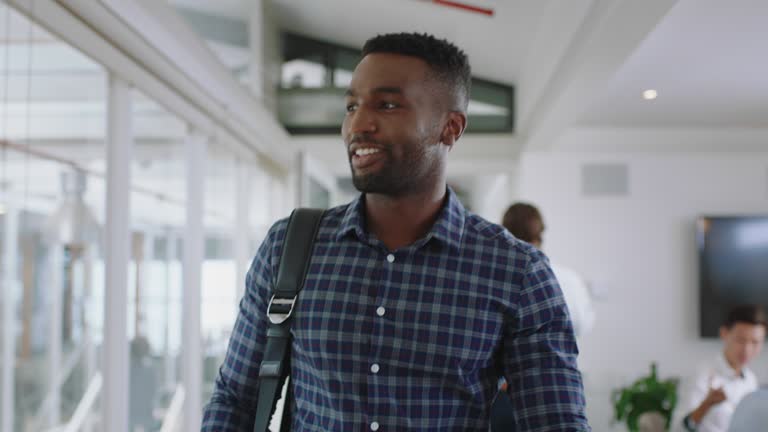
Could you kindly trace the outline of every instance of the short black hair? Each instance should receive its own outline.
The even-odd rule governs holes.
[[[416,57],[426,62],[434,72],[437,78],[446,84],[454,94],[457,106],[453,108],[466,112],[471,88],[471,69],[467,55],[455,45],[444,39],[440,39],[425,33],[391,33],[376,36],[366,41],[362,50],[363,57],[373,53],[388,53]]]
[[[537,242],[541,243],[542,239],[542,233],[544,229],[543,219],[539,210],[534,205],[523,202],[518,202],[511,205],[506,211],[502,220],[502,225],[512,234],[517,238],[526,242],[531,243]]]
[[[746,304],[744,305],[740,305],[735,307],[730,310],[723,325],[725,327],[729,329],[738,323],[743,323],[768,327],[768,319],[766,318],[766,314],[762,306],[751,304]]]

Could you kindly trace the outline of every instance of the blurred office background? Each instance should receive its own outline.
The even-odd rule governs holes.
[[[344,112],[343,97],[364,40],[380,32],[423,31],[447,38],[468,51],[474,74],[469,129],[449,156],[449,181],[469,209],[496,223],[516,199],[536,203],[546,218],[544,249],[553,260],[577,270],[589,284],[596,317],[594,328],[579,339],[590,421],[596,431],[626,430],[613,419],[612,392],[646,373],[653,362],[664,377],[684,377],[692,363],[715,356],[720,343],[701,330],[703,298],[699,242],[702,215],[752,218],[742,245],[763,255],[768,248],[768,30],[768,3],[761,0],[469,0],[457,2],[410,0],[7,0],[0,4],[0,386],[0,432],[63,431],[178,431],[199,429],[200,411],[209,395],[231,331],[249,262],[269,226],[298,205],[324,207],[342,204],[355,196],[339,131]],[[768,363],[763,355],[754,367],[762,382],[768,382]]]

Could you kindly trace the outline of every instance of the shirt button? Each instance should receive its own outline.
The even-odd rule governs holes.
[[[372,364],[370,369],[373,374],[377,374],[380,370],[380,366],[378,364],[374,363],[375,364]]]
[[[371,423],[370,428],[373,431],[377,431],[379,428],[380,426],[377,421],[376,423],[375,421]]]
[[[393,263],[395,260],[395,256],[392,254],[388,254],[386,258],[389,263]]]
[[[386,309],[382,306],[381,306],[377,308],[376,313],[380,317],[385,315]]]

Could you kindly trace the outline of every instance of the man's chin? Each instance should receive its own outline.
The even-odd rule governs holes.
[[[369,193],[388,194],[392,188],[382,179],[372,175],[357,175],[353,173],[353,177],[352,179],[354,187],[360,192],[365,193]]]
[[[353,174],[353,178],[352,179],[354,187],[360,192],[365,193],[372,193],[376,191],[375,185],[369,179],[364,176],[356,175]]]

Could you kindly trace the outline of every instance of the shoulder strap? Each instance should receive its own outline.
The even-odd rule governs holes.
[[[315,238],[323,215],[323,210],[313,209],[295,209],[291,215],[286,230],[276,283],[272,297],[269,302],[267,313],[268,319],[267,340],[258,379],[259,389],[253,432],[268,432],[269,422],[273,414],[284,383],[290,372],[290,351],[291,343],[290,328],[293,309],[299,293],[303,287]],[[286,397],[283,416],[282,430],[289,430],[291,401],[289,397]]]

